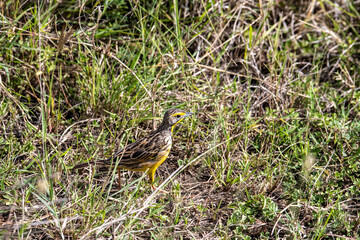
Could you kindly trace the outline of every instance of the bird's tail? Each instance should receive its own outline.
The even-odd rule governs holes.
[[[81,169],[95,164],[95,162],[91,161],[90,162],[82,163],[75,165],[72,170]]]
[[[95,162],[88,162],[84,163],[80,163],[75,165],[72,170],[74,170],[89,167],[87,166],[91,166],[95,164]]]
[[[97,167],[104,166],[108,166],[108,159],[98,159],[98,160],[86,162],[87,163],[81,163],[76,165],[71,169],[73,170],[85,168],[89,166],[94,166],[96,165]]]

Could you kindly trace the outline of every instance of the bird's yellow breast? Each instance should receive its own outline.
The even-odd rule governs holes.
[[[155,159],[144,160],[141,164],[138,164],[136,168],[132,168],[122,167],[125,169],[133,171],[139,171],[144,172],[148,170],[149,168],[149,172],[154,171],[165,161],[169,154],[171,149],[171,145],[169,145],[158,153]]]
[[[151,169],[155,169],[156,170],[158,166],[159,166],[165,161],[169,154],[171,149],[171,145],[169,146],[163,151],[159,152],[159,157],[155,163],[151,168]]]

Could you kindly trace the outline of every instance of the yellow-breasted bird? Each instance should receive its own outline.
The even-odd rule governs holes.
[[[93,161],[76,165],[74,169],[84,168],[90,165],[105,166],[115,166],[118,160],[119,189],[120,187],[120,169],[124,169],[132,171],[137,171],[146,172],[149,177],[149,182],[153,188],[154,177],[156,169],[163,163],[168,156],[170,152],[172,144],[172,133],[175,125],[183,120],[187,117],[193,115],[193,113],[184,111],[179,109],[172,109],[165,112],[163,120],[158,129],[152,132],[147,136],[127,145],[112,156],[110,158],[101,160]]]

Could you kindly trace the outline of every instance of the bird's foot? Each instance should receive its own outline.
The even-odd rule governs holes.
[[[156,190],[163,193],[169,194],[170,193],[166,191],[159,188],[157,188],[153,185],[151,185],[151,189],[152,187],[153,191],[157,191]]]

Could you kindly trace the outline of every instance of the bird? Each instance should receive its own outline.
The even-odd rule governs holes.
[[[172,137],[174,126],[188,117],[194,115],[194,113],[181,110],[182,109],[174,109],[166,110],[162,122],[157,129],[145,137],[139,139],[134,142],[127,145],[115,153],[110,158],[98,160],[78,164],[74,166],[74,169],[81,169],[91,165],[113,167],[117,165],[119,189],[119,191],[121,187],[120,174],[122,169],[133,171],[146,172],[149,178],[149,183],[154,190],[156,189],[153,184],[156,170],[167,158],[171,149],[173,141]]]

